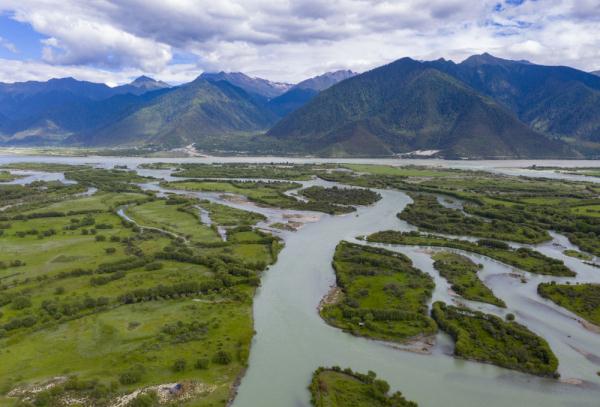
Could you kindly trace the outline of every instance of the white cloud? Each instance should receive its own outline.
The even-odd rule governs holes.
[[[600,4],[597,0],[564,0],[526,1],[518,6],[504,4],[500,12],[494,11],[499,0],[165,0],[0,0],[0,11],[12,12],[17,20],[31,24],[36,31],[46,36],[41,59],[48,68],[98,71],[98,77],[111,77],[113,82],[121,80],[124,72],[147,72],[160,78],[169,77],[177,81],[194,76],[202,70],[238,70],[276,80],[297,81],[329,69],[347,68],[362,71],[405,56],[421,59],[447,58],[461,60],[474,53],[489,52],[505,58],[528,59],[538,63],[570,65],[587,70],[600,69]],[[183,55],[191,62],[174,67],[173,55]],[[41,67],[42,61],[30,62]]]
[[[0,47],[2,47],[13,53],[18,53],[18,50],[15,45],[11,42],[2,37],[0,37]]]

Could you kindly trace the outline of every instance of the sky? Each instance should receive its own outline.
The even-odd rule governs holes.
[[[426,60],[445,58],[458,62],[473,54],[488,52],[498,57],[528,60],[539,64],[572,66],[587,71],[600,69],[600,0],[242,0],[0,0],[0,83],[68,76],[113,85],[125,83],[143,74],[174,84],[190,81],[204,71],[240,71],[253,76],[293,83],[331,70],[346,69],[362,72],[406,56]]]

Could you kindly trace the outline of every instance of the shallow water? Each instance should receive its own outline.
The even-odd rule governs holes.
[[[576,378],[587,382],[577,386],[540,378],[484,364],[455,359],[451,355],[453,343],[446,335],[440,333],[430,356],[397,349],[385,343],[354,337],[326,324],[317,314],[317,306],[335,280],[331,262],[335,247],[341,239],[352,240],[357,236],[387,229],[408,230],[413,228],[395,216],[411,200],[404,192],[380,191],[383,199],[372,206],[359,208],[357,213],[341,216],[319,215],[318,221],[307,224],[297,232],[279,232],[286,244],[277,262],[265,272],[254,302],[255,334],[250,355],[249,368],[241,383],[234,407],[308,406],[310,398],[307,388],[313,371],[319,366],[338,365],[360,371],[372,370],[421,406],[545,406],[600,406],[600,378],[594,373],[600,369],[600,335],[585,330],[573,314],[537,296],[535,289],[539,282],[562,279],[524,274],[528,280],[525,284],[510,274],[519,271],[484,257],[471,254],[466,255],[485,266],[479,275],[509,307],[505,310],[490,305],[460,300],[471,307],[502,316],[512,311],[519,321],[547,339],[560,361],[559,370],[564,379]],[[515,175],[544,176],[548,174],[518,168],[533,164],[549,166],[600,166],[600,161],[531,161],[451,162],[436,160],[351,160],[351,162],[393,164],[421,164],[487,170]],[[0,156],[0,164],[13,161],[37,161],[98,164],[105,167],[126,164],[133,168],[139,163],[167,161],[180,162],[242,161],[265,162],[279,161],[310,162],[331,160],[301,160],[266,158],[190,159],[180,160],[94,157],[78,158]],[[269,218],[259,226],[267,228],[270,223],[286,220],[285,214],[307,215],[302,212],[259,207],[250,203],[224,200],[222,194],[163,190],[155,184],[145,184],[144,188],[186,194],[263,214]],[[449,293],[448,284],[433,268],[428,248],[387,246],[408,255],[416,266],[435,277],[436,289],[432,300],[453,302],[458,299]],[[545,254],[562,259],[578,273],[577,281],[600,282],[600,271],[562,254],[562,249],[572,247],[563,236],[553,234],[554,242],[565,247],[546,243],[536,247]],[[169,179],[168,171],[153,171],[143,174]],[[302,185],[325,184],[321,181],[308,181]],[[585,177],[589,181],[600,182],[600,179]]]

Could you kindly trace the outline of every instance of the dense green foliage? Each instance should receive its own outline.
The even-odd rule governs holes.
[[[336,187],[326,188],[318,186],[313,186],[302,190],[301,189],[301,194],[310,200],[328,202],[338,205],[370,205],[381,199],[381,195],[368,189],[346,188],[340,188]]]
[[[427,315],[427,302],[431,297],[434,286],[432,278],[427,274],[413,267],[410,259],[401,254],[373,247],[354,244],[343,241],[336,248],[333,262],[337,285],[342,292],[342,296],[335,301],[325,301],[321,311],[322,317],[329,323],[357,335],[373,338],[401,342],[423,335],[435,334],[436,328],[435,324]]]
[[[386,381],[377,378],[376,374],[371,371],[366,374],[355,372],[348,368],[343,370],[338,367],[326,368],[320,367],[315,371],[309,388],[311,392],[311,401],[313,406],[320,407],[418,407],[416,403],[405,399],[400,391],[389,395],[390,386]]]
[[[505,321],[495,316],[476,311],[447,305],[441,302],[437,302],[433,304],[432,315],[440,328],[452,336],[455,341],[454,355],[461,357],[494,364],[503,367],[542,376],[557,376],[558,361],[546,341],[518,323]]]
[[[465,215],[462,211],[442,206],[434,195],[412,194],[413,203],[409,204],[398,216],[404,220],[428,231],[459,236],[467,235],[485,238],[514,241],[524,243],[539,243],[550,239],[549,235],[545,230],[538,227],[532,227],[511,222],[507,220],[497,220],[487,221],[479,217]]]
[[[579,284],[575,285],[563,284],[558,284],[554,283],[541,283],[537,290],[538,294],[573,312],[588,321],[596,325],[600,326],[600,284]]]
[[[479,254],[486,256],[504,263],[532,273],[559,276],[574,276],[575,272],[566,267],[562,261],[557,259],[551,258],[529,248],[521,248],[515,249],[511,248],[504,242],[492,240],[480,240],[476,243],[464,240],[446,238],[433,235],[426,235],[415,232],[382,231],[370,235],[367,239],[372,242],[406,245],[445,247],[457,249]]]
[[[506,307],[505,302],[496,297],[490,289],[478,278],[477,273],[481,268],[481,265],[476,264],[466,257],[452,252],[438,252],[431,257],[435,260],[434,266],[444,278],[446,278],[451,285],[452,290],[466,299],[474,301],[479,301],[488,303],[502,307]]]

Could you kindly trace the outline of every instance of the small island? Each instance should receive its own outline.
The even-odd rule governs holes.
[[[545,340],[529,330],[524,326],[512,321],[505,321],[495,316],[466,308],[450,306],[442,302],[437,302],[433,304],[432,316],[442,330],[448,333],[455,340],[455,356],[487,363],[540,376],[558,377],[558,360]]]
[[[417,403],[405,399],[400,391],[389,395],[390,387],[387,382],[378,378],[374,372],[370,371],[366,374],[355,372],[348,368],[343,370],[338,367],[326,368],[320,367],[314,373],[310,387],[312,405],[316,407],[418,407]]]
[[[505,308],[506,304],[500,299],[495,296],[491,289],[484,285],[482,281],[478,278],[477,273],[483,266],[475,263],[465,256],[446,251],[436,253],[432,256],[435,269],[438,270],[441,276],[448,280],[451,285],[452,290],[464,298],[468,300],[484,302]]]
[[[574,285],[566,284],[557,284],[553,282],[551,283],[543,283],[539,285],[537,291],[539,295],[552,301],[558,305],[563,307],[583,318],[587,321],[599,327],[600,327],[600,284],[578,284]]]
[[[432,278],[427,274],[413,267],[410,259],[402,254],[378,248],[360,245],[342,241],[336,248],[333,263],[336,275],[337,286],[323,302],[320,315],[330,324],[356,335],[397,342],[406,342],[413,339],[434,334],[436,330],[435,322],[427,315],[427,302],[431,297],[434,286]]]

